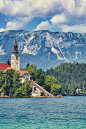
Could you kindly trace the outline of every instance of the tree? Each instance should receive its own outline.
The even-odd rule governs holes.
[[[26,70],[29,66],[29,62],[26,66]]]
[[[4,80],[3,76],[0,76],[0,89],[4,83],[5,80]]]
[[[51,86],[51,94],[55,95],[55,96],[61,93],[61,86],[57,84],[58,85],[54,84]]]
[[[86,87],[85,83],[86,81],[86,65],[85,63],[81,63],[81,64],[77,62],[73,62],[75,63],[63,63],[53,69],[54,70],[50,69],[46,70],[45,75],[49,75],[56,76],[54,77],[58,80],[58,84],[61,85],[61,90],[62,94],[71,95],[76,95],[76,90],[77,88],[82,90],[83,91],[82,94],[86,93],[84,91],[84,90]]]
[[[38,66],[36,65],[31,64],[30,66],[36,71],[38,69],[36,67]]]
[[[35,80],[35,74],[36,72],[33,67],[29,66],[25,69],[29,72],[30,76],[31,74],[31,79]]]
[[[43,72],[41,68],[37,70],[35,76],[36,80],[35,78],[35,82],[41,86],[43,86],[44,88],[45,83],[45,79],[44,70]]]
[[[15,72],[14,75],[13,82],[13,86],[10,90],[10,97],[14,97],[12,96],[14,95],[16,90],[17,90],[18,87],[19,89],[20,83],[19,77],[20,79],[20,77],[18,72]]]
[[[22,92],[22,87],[18,88],[16,89],[18,90],[16,90],[14,95],[12,96],[15,98],[22,98],[23,97]]]
[[[51,91],[51,86],[54,84],[58,84],[58,83],[54,76],[50,75],[52,76],[47,75],[46,77],[45,75],[45,84],[44,88],[49,92]]]
[[[3,72],[0,68],[0,89],[1,87],[4,83],[3,74]]]
[[[30,82],[28,82],[23,85],[21,86],[23,87],[18,88],[13,96],[15,97],[13,98],[21,98],[19,97],[24,98],[26,97],[26,98],[30,97],[30,96],[32,89],[30,85]]]
[[[19,77],[19,73],[14,71],[15,70],[9,69],[11,70],[7,70],[2,78],[3,80],[3,84],[1,88],[2,88],[2,92],[6,95],[12,97],[13,97],[14,94],[17,89],[18,87],[19,89],[20,82]]]
[[[2,86],[2,93],[3,91],[6,95],[10,96],[10,89],[13,88],[13,80],[14,74],[14,70],[10,69],[11,70],[7,70],[4,75],[3,77],[4,83]]]
[[[41,96],[44,96],[44,92],[41,92]]]

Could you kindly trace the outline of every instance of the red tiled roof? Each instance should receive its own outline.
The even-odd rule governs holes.
[[[12,66],[10,65],[9,65],[6,63],[0,63],[0,68],[1,70],[5,70],[7,68]]]
[[[25,70],[22,71],[21,70],[19,75],[22,76],[23,76],[24,73],[29,73]]]
[[[6,71],[11,69],[15,71],[12,67],[7,67],[4,71],[3,73],[7,72]]]

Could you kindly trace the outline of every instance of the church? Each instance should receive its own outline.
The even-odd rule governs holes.
[[[4,72],[5,74],[6,70],[12,69],[19,72],[20,78],[20,82],[23,84],[24,83],[26,78],[29,80],[30,80],[30,76],[32,76],[25,70],[20,70],[20,55],[18,51],[18,47],[17,42],[15,37],[15,40],[14,47],[11,57],[11,65],[9,59],[7,59],[7,63],[0,63],[0,69],[3,70],[3,74]]]

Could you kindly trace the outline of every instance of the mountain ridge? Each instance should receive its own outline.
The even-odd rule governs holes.
[[[7,30],[9,31],[0,32],[0,62],[6,62],[6,61],[9,56],[10,59],[13,49],[14,42],[15,40],[15,35],[17,39],[18,48],[20,55],[21,68],[25,68],[27,63],[33,64],[37,65],[38,68],[41,68],[45,70],[52,67],[55,67],[61,63],[68,62],[80,62],[85,63],[86,57],[86,33],[77,33],[67,32],[69,33],[61,32],[53,32],[45,30],[36,31],[32,32],[21,30]]]

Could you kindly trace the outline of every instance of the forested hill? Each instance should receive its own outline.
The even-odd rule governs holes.
[[[84,63],[80,63],[82,64],[78,63],[74,62],[75,63],[63,63],[56,67],[54,68],[56,69],[50,68],[52,69],[47,69],[45,73],[45,75],[51,75],[56,76],[54,77],[58,80],[58,84],[60,84],[62,89],[63,90],[61,90],[63,94],[70,95],[77,95],[76,93],[76,89],[81,89],[82,91],[81,95],[86,95],[86,64]]]

